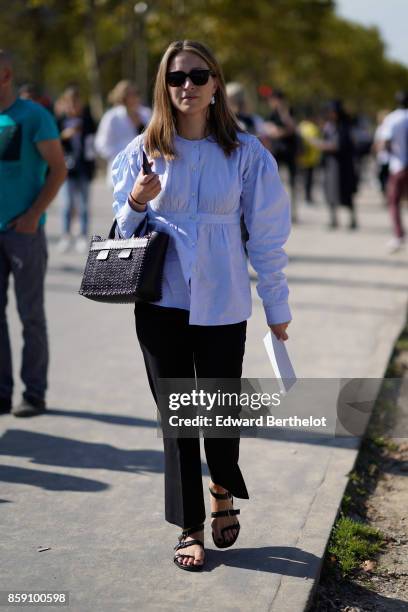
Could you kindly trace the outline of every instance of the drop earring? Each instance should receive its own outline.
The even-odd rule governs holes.
[[[215,103],[215,96],[213,95],[211,99],[211,105],[214,105]]]

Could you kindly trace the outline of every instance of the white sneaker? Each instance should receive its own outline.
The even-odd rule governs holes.
[[[87,252],[88,250],[88,241],[86,237],[84,236],[79,236],[76,240],[75,245],[75,249],[77,252],[82,254]]]
[[[405,242],[404,238],[393,237],[386,245],[387,249],[390,254],[394,253],[401,249],[405,246]]]
[[[56,248],[59,253],[66,253],[70,250],[72,241],[71,240],[71,236],[67,235],[63,235],[65,236],[62,236],[57,245]]]

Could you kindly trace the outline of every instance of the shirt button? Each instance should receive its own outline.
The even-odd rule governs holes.
[[[196,195],[195,192],[192,192],[192,196],[195,196]]]
[[[194,165],[192,166],[192,170],[194,170],[195,171],[197,167]]]
[[[192,220],[196,220],[196,218],[197,218],[195,214],[191,214],[193,215],[190,215],[190,219]]]

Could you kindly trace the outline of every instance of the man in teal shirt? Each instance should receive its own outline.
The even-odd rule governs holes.
[[[23,326],[24,343],[21,374],[25,389],[21,403],[12,409],[14,416],[33,416],[46,410],[45,396],[47,385],[48,357],[48,346],[44,305],[44,282],[47,258],[47,249],[44,229],[45,211],[57,193],[66,176],[66,169],[58,131],[54,119],[48,111],[32,101],[19,99],[16,95],[13,84],[13,63],[9,53],[0,50],[0,413],[11,412],[13,384],[11,352],[6,315],[7,295],[9,276],[13,275],[18,312]]]

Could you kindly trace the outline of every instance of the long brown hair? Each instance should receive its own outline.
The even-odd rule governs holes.
[[[215,95],[215,104],[209,105],[208,128],[210,134],[228,157],[239,145],[236,132],[242,132],[229,106],[226,94],[225,83],[221,68],[211,51],[203,44],[196,41],[184,40],[172,42],[164,53],[157,72],[154,90],[153,115],[149,124],[145,131],[144,145],[148,155],[153,158],[164,156],[167,161],[175,159],[176,153],[174,146],[174,138],[176,134],[176,114],[167,89],[166,76],[170,62],[180,51],[186,51],[194,53],[205,61],[217,81],[218,85]]]

